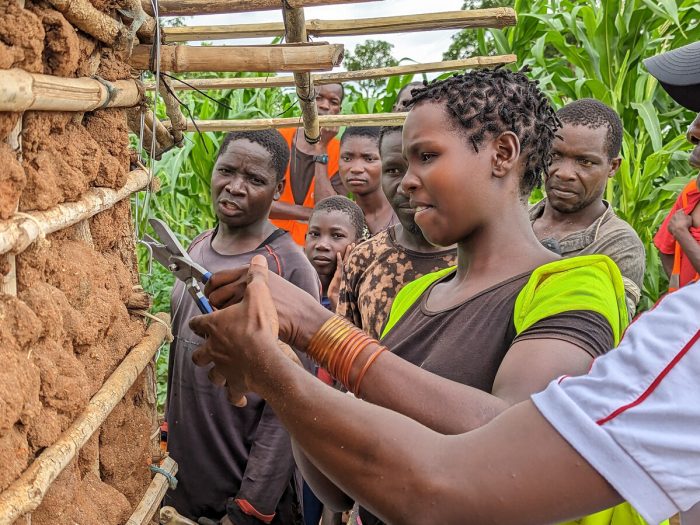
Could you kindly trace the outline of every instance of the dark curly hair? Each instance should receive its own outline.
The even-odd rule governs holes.
[[[290,155],[289,146],[280,132],[275,129],[267,129],[263,130],[235,131],[226,133],[217,155],[216,160],[221,156],[231,142],[242,139],[245,139],[260,145],[270,153],[271,159],[270,163],[275,171],[277,181],[283,180],[288,166]]]
[[[444,80],[431,82],[424,87],[413,90],[413,97],[407,104],[407,108],[426,102],[444,104],[451,119],[457,128],[466,132],[467,139],[478,154],[480,144],[487,135],[495,136],[506,131],[512,131],[519,139],[525,167],[521,182],[521,191],[525,195],[541,183],[542,176],[546,175],[551,159],[551,146],[560,123],[549,101],[539,88],[537,81],[530,80],[525,74],[528,70],[524,68],[517,73],[498,67],[492,70],[486,69],[459,74]]]
[[[340,141],[341,145],[349,138],[356,137],[364,137],[368,138],[372,140],[377,144],[379,140],[380,132],[381,128],[377,126],[354,126],[352,127],[347,127],[341,137]]]
[[[619,155],[622,146],[623,128],[622,122],[618,114],[611,108],[605,104],[595,99],[587,98],[571,102],[556,112],[558,119],[563,123],[578,126],[585,126],[589,128],[596,129],[606,125],[607,128],[606,143],[606,148],[609,160],[615,158]]]
[[[353,201],[345,196],[335,195],[326,198],[318,202],[313,209],[312,216],[317,212],[322,211],[328,212],[333,211],[337,211],[343,213],[349,218],[350,222],[355,229],[357,241],[366,240],[369,236],[369,230],[365,220],[364,214],[360,207]]]

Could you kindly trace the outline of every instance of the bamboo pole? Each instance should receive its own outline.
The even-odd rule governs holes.
[[[5,254],[9,270],[0,280],[0,293],[15,296],[17,295],[16,256],[13,254]],[[21,114],[14,128],[10,133],[6,140],[11,149],[17,153],[18,160],[22,161],[22,146],[21,133],[23,126],[23,121],[24,115]],[[17,211],[17,206],[14,210]]]
[[[368,79],[411,74],[417,74],[430,72],[451,71],[474,68],[485,68],[512,63],[518,59],[515,55],[501,55],[497,56],[482,56],[456,60],[419,64],[412,64],[365,70],[334,72],[330,73],[312,74],[311,79],[315,85],[331,84]],[[173,79],[173,90],[190,90],[195,89],[204,90],[290,87],[295,85],[294,77],[290,75],[241,78],[211,78],[183,79],[189,86]],[[153,90],[154,84],[148,84],[145,89]]]
[[[315,94],[314,85],[309,72],[300,72],[293,74],[296,87],[296,92],[302,113],[302,117],[304,130],[304,136],[308,143],[317,143],[320,139],[320,129],[318,119],[318,111],[315,100]],[[303,8],[291,8],[283,4],[283,13],[285,32],[285,38],[288,43],[294,43],[307,42],[308,39],[305,26],[305,17]]]
[[[154,118],[151,110],[147,110],[144,115],[143,145],[150,155],[150,150],[152,142],[152,131],[155,123],[156,135],[156,144],[155,151],[153,155],[153,159],[160,160],[162,154],[172,148],[175,144],[174,138],[168,130],[159,119]],[[140,135],[140,124],[141,126],[140,111],[138,108],[132,108],[127,111],[127,124],[131,132],[138,136]]]
[[[142,189],[148,184],[148,174],[142,170],[136,170],[129,173],[126,184],[118,190],[94,187],[88,190],[79,201],[60,204],[49,210],[28,212],[32,219],[21,216],[0,222],[0,254],[11,252],[15,254],[20,253],[38,238],[57,231],[77,223],[111,207],[117,202]]]
[[[291,118],[274,118],[231,120],[200,120],[195,122],[200,131],[232,131],[255,130],[274,128],[300,127],[304,124],[299,116]],[[320,127],[359,126],[395,126],[402,125],[408,113],[375,113],[377,114],[339,115],[319,115],[318,119]],[[189,121],[187,131],[195,131],[194,125]]]
[[[168,487],[169,482],[167,477],[161,473],[156,473],[146,492],[134,511],[130,518],[126,521],[125,525],[148,525],[158,509]],[[171,458],[167,456],[159,467],[173,476],[177,473],[178,467],[177,463]]]
[[[72,111],[83,112],[105,107],[129,107],[137,105],[142,100],[136,80],[120,80],[106,84],[93,78],[67,78],[26,72],[20,69],[0,70],[0,111],[22,112],[27,110],[42,111]]]
[[[162,76],[159,80],[159,91],[165,105],[166,113],[169,118],[171,123],[170,132],[173,141],[175,145],[181,146],[184,139],[183,131],[187,128],[186,120],[181,110],[179,101],[174,96],[170,80]]]
[[[159,0],[158,8],[160,16],[192,16],[210,14],[221,14],[280,9],[281,0],[163,0]],[[286,0],[286,4],[293,8],[327,5],[340,5],[344,4],[366,2],[376,0]],[[150,0],[142,0],[143,9],[152,16],[153,12]]]
[[[114,19],[93,7],[89,0],[49,0],[49,3],[56,9],[61,12],[70,23],[100,41],[112,47],[117,40],[125,35],[125,28],[122,23]]]
[[[58,438],[54,444],[44,450],[34,461],[27,470],[4,491],[0,495],[0,525],[10,525],[19,517],[36,509],[43,499],[51,484],[74,458],[80,449],[105,420],[136,380],[168,335],[170,320],[168,314],[156,314],[162,322],[155,322],[151,324],[142,340],[135,346],[92,398],[83,412],[63,434]]]
[[[211,71],[244,72],[252,71],[265,72],[288,71],[318,71],[329,70],[341,63],[343,56],[343,44],[338,44],[318,43],[248,46],[161,46],[161,71],[186,72],[207,72]],[[151,46],[140,45],[135,47],[130,62],[135,69],[146,70],[151,69]]]
[[[515,11],[510,8],[492,8],[486,9],[454,11],[409,15],[341,20],[309,20],[304,23],[308,36],[318,37],[383,34],[452,29],[477,28],[501,28],[515,25],[517,18]],[[285,27],[283,23],[270,22],[264,23],[211,26],[192,26],[165,28],[165,42],[176,42],[267,37],[275,37],[284,35]]]

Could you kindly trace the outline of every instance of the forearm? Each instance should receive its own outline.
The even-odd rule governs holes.
[[[619,501],[619,497],[595,471],[562,439],[529,402],[512,409],[481,429],[463,436],[442,436],[408,418],[391,411],[356,400],[324,386],[284,359],[276,359],[254,388],[265,397],[314,465],[363,506],[389,523],[470,523],[529,524],[562,521],[609,506]]]
[[[308,221],[311,215],[312,209],[299,205],[282,202],[273,202],[269,215],[270,219],[295,220]]]
[[[315,166],[314,179],[315,179],[314,192],[314,202],[317,203],[323,199],[337,194],[328,176],[328,165],[319,163],[317,162]]]
[[[422,493],[425,484],[424,475],[434,468],[435,449],[431,440],[438,435],[403,416],[355,399],[326,386],[286,360],[275,357],[275,361],[265,368],[272,373],[261,374],[261,380],[253,388],[268,401],[313,465],[354,499],[389,523],[415,523],[419,504],[415,495]],[[404,438],[397,443],[394,435]]]
[[[683,232],[679,232],[676,237],[684,253],[692,265],[696,272],[700,273],[700,245],[688,231],[684,230]]]
[[[335,512],[339,512],[349,510],[355,502],[350,498],[330,480],[311,462],[302,448],[294,439],[292,445],[295,460],[297,466],[301,472],[304,479],[312,489],[314,493],[323,503],[327,507]]]

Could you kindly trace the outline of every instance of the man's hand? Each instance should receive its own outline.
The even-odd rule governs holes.
[[[673,235],[674,238],[678,239],[678,237],[683,235],[689,232],[690,227],[692,226],[692,218],[688,215],[682,209],[677,211],[676,211],[669,221],[668,228],[669,232]]]
[[[237,406],[245,406],[246,400],[244,393],[252,389],[256,372],[265,370],[266,361],[271,352],[278,352],[277,338],[279,325],[276,309],[268,288],[268,272],[267,261],[263,256],[257,255],[252,260],[246,274],[246,282],[241,301],[211,314],[194,317],[190,322],[191,329],[206,341],[193,353],[192,360],[199,366],[205,366],[214,361],[215,367],[209,372],[209,377],[215,384],[228,386],[228,399]]]
[[[306,348],[312,336],[331,315],[318,301],[304,291],[272,272],[268,272],[265,264],[266,279],[264,288],[272,304],[272,311],[276,310],[276,320],[278,324],[279,338],[301,352]],[[214,307],[220,309],[225,309],[244,300],[247,288],[250,284],[248,267],[241,267],[215,273],[206,284],[205,293]],[[262,272],[262,265],[259,265],[255,272]]]

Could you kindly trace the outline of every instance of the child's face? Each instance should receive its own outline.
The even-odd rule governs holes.
[[[342,181],[347,190],[357,195],[364,195],[372,193],[378,190],[380,186],[381,164],[378,147],[376,139],[368,137],[354,136],[344,140],[340,150],[339,173]]]
[[[346,247],[357,240],[356,231],[349,218],[345,213],[334,210],[329,211],[324,210],[314,212],[309,222],[309,227],[307,232],[304,250],[307,257],[320,276],[332,276],[336,269],[336,254],[345,252]]]

